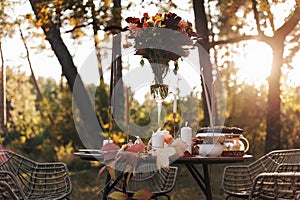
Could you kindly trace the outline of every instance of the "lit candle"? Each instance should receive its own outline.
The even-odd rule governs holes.
[[[176,96],[174,93],[174,98],[173,109],[173,113],[177,113],[177,101]]]

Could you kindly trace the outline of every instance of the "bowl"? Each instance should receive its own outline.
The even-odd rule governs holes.
[[[219,144],[201,144],[197,145],[199,146],[199,154],[203,156],[214,157],[220,157],[222,154],[224,148],[223,145]]]

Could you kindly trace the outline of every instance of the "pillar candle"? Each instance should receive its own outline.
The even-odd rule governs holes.
[[[182,127],[181,130],[181,137],[182,141],[186,143],[188,146],[186,150],[190,152],[188,153],[192,153],[192,130],[191,128],[187,126],[187,121],[185,127]]]

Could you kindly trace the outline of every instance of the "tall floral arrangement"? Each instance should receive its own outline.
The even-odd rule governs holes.
[[[176,75],[178,68],[178,59],[188,55],[188,48],[194,45],[194,39],[199,36],[193,31],[191,23],[182,19],[182,18],[174,13],[169,12],[165,14],[157,14],[151,17],[146,13],[144,13],[142,18],[129,17],[125,19],[128,24],[127,29],[129,32],[126,42],[123,46],[124,48],[128,48],[132,46],[136,49],[136,55],[140,55],[149,61],[153,70],[155,77],[155,82],[160,84],[167,73],[169,69],[168,64],[170,60],[174,61],[174,72]],[[144,60],[142,59],[140,64],[144,65]]]

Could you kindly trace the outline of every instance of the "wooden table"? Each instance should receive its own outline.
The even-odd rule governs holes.
[[[172,164],[185,165],[197,183],[200,188],[206,196],[207,200],[211,200],[212,199],[212,195],[210,183],[210,179],[209,174],[208,165],[219,164],[225,164],[243,162],[244,160],[252,158],[252,156],[250,155],[246,155],[242,157],[206,157],[198,155],[190,157],[188,157],[170,158],[170,164]],[[103,158],[104,154],[99,152],[98,150],[94,150],[82,149],[77,152],[74,153],[75,156],[79,156],[81,159],[91,161],[99,161],[99,162],[103,161]],[[202,165],[202,173],[200,172],[196,166],[197,165]],[[151,158],[151,157],[147,159],[150,162],[155,162],[155,157]]]

